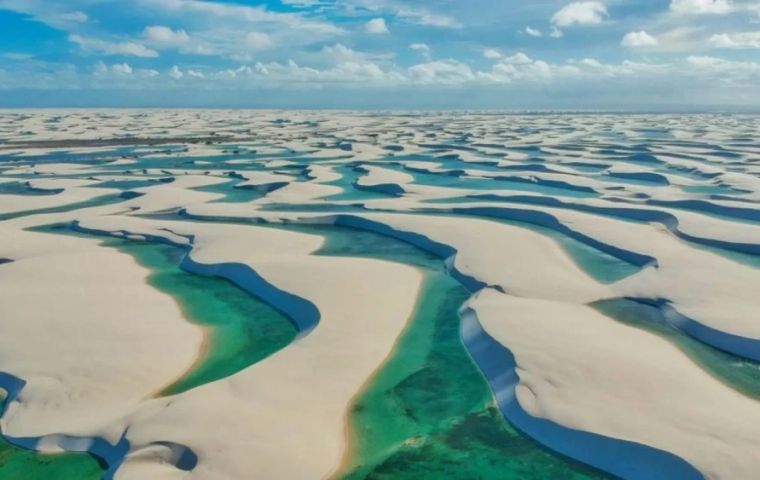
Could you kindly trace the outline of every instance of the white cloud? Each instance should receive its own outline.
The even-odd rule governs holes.
[[[351,12],[355,11],[357,6],[372,12],[381,13],[386,13],[388,16],[403,20],[409,23],[421,25],[445,28],[457,28],[461,26],[457,20],[451,16],[439,13],[435,13],[423,7],[418,6],[421,2],[412,2],[408,1],[404,2],[393,0],[352,0],[348,2],[348,10]]]
[[[265,25],[288,30],[291,35],[297,32],[307,32],[316,38],[343,34],[344,30],[329,22],[309,18],[299,13],[289,13],[273,12],[260,5],[254,6],[198,0],[132,0],[151,10],[160,10],[172,17],[192,20],[198,23],[217,25],[224,23],[223,29],[229,29],[233,26],[248,27],[253,24],[258,25]]]
[[[413,43],[408,47],[412,50],[418,53],[427,60],[431,60],[431,48],[427,44],[423,43]]]
[[[263,50],[271,48],[273,45],[272,39],[268,34],[260,32],[249,32],[245,38],[245,45],[249,48],[253,50]]]
[[[385,20],[382,18],[375,18],[368,21],[365,25],[365,29],[367,33],[372,34],[385,34],[389,33]]]
[[[123,63],[119,64],[115,64],[111,66],[111,70],[116,73],[127,74],[131,74],[133,71],[130,65],[126,63]]]
[[[607,14],[607,10],[605,5],[598,1],[582,1],[568,4],[555,13],[551,19],[552,23],[559,27],[565,27],[575,25],[596,25],[601,23]]]
[[[109,70],[105,63],[101,61],[98,62],[98,63],[93,66],[93,73],[96,75],[102,75],[106,74]]]
[[[541,31],[537,29],[535,29],[529,26],[525,26],[525,33],[533,37],[540,37],[543,35]]]
[[[214,55],[220,53],[213,47],[200,40],[195,36],[191,37],[184,29],[180,29],[174,30],[169,27],[161,25],[146,26],[142,35],[148,45],[157,49],[177,48],[181,53],[196,55]],[[229,35],[239,35],[239,33],[231,33]],[[235,45],[239,45],[239,41]]]
[[[188,34],[183,30],[172,30],[171,28],[164,26],[157,25],[153,26],[149,26],[144,29],[143,36],[149,41],[157,43],[176,45],[187,44],[190,40]]]
[[[144,46],[144,45],[129,41],[127,42],[111,42],[93,38],[86,37],[76,34],[72,34],[67,38],[72,42],[77,43],[83,50],[101,53],[108,55],[123,55],[150,58],[159,56],[158,52]]]
[[[27,61],[35,57],[33,55],[28,53],[10,52],[4,52],[0,53],[0,57],[11,60],[16,61]]]
[[[492,48],[488,48],[484,50],[483,50],[482,54],[484,58],[491,59],[497,59],[502,57],[502,54],[497,50]]]
[[[605,67],[602,63],[597,60],[593,58],[586,58],[584,59],[583,59],[579,62],[578,63],[582,65],[597,69]]]
[[[677,14],[725,14],[730,12],[733,8],[729,0],[672,0],[670,6],[670,10]]]
[[[62,20],[72,22],[81,23],[85,23],[89,19],[88,15],[81,11],[71,11],[73,12],[68,12],[60,14],[59,17]]]
[[[475,75],[469,66],[456,60],[445,60],[443,61],[436,61],[415,65],[409,68],[408,72],[411,80],[417,83],[430,84],[428,83],[445,84],[458,84],[474,79]]]
[[[640,47],[649,47],[658,45],[658,40],[646,32],[642,30],[643,31],[630,32],[625,35],[621,41],[621,45],[625,47],[637,48]]]
[[[323,47],[322,52],[329,58],[331,62],[337,64],[347,62],[360,62],[366,59],[365,55],[339,43],[332,45]]]
[[[93,66],[93,73],[96,77],[115,78],[130,76],[134,73],[143,78],[149,78],[158,74],[155,70],[143,70],[145,69],[135,70],[127,62],[114,64],[107,66],[104,62],[100,61]]]
[[[564,34],[563,33],[562,31],[555,27],[553,27],[549,35],[551,37],[556,39],[557,38],[562,38]]]
[[[502,62],[507,64],[518,65],[522,65],[531,63],[534,61],[530,57],[525,54],[521,52],[519,52],[511,56],[503,58]]]
[[[398,8],[394,8],[394,14],[398,17],[405,19],[410,22],[420,25],[447,28],[459,28],[461,25],[451,16],[433,13],[423,9],[409,7],[408,6]]]
[[[285,83],[306,84],[310,86],[318,86],[324,84],[360,83],[382,85],[397,83],[404,81],[404,77],[399,72],[392,70],[384,70],[375,63],[363,61],[347,61],[326,69],[320,70],[315,68],[301,66],[292,60],[284,64],[277,62],[264,63],[258,62],[252,67],[244,65],[236,69],[230,69],[217,73],[216,77],[229,81],[234,81],[241,78],[252,78],[278,85]]]
[[[760,31],[756,32],[747,32],[728,34],[730,33],[716,34],[710,38],[710,42],[715,48],[736,49],[760,49]]]
[[[322,69],[298,64],[294,61],[262,63],[225,70],[201,70],[182,69],[176,65],[160,74],[154,70],[141,70],[124,63],[109,65],[100,62],[93,66],[92,74],[82,74],[74,67],[56,70],[55,76],[49,76],[43,71],[39,75],[25,72],[23,82],[12,83],[4,82],[2,88],[29,88],[30,81],[45,88],[54,88],[61,84],[74,87],[103,89],[124,88],[181,89],[196,81],[233,88],[247,89],[253,85],[277,88],[318,88],[351,84],[366,88],[422,85],[465,86],[469,89],[500,85],[507,86],[515,93],[538,87],[541,92],[563,91],[593,93],[610,90],[618,93],[640,86],[656,98],[661,98],[660,90],[672,91],[673,85],[688,89],[703,100],[717,93],[723,99],[734,98],[736,94],[749,94],[760,100],[754,88],[760,81],[760,63],[751,61],[735,61],[709,56],[691,56],[662,64],[626,61],[606,64],[594,58],[555,63],[530,58],[526,55],[516,54],[498,59],[490,68],[476,70],[467,64],[453,59],[420,63],[407,69],[365,61],[348,61]]]
[[[487,83],[546,83],[558,78],[576,78],[582,73],[580,68],[574,65],[551,64],[542,60],[534,60],[522,53],[518,53],[509,57],[504,58],[493,65],[490,71],[477,72],[478,79]]]
[[[712,78],[725,85],[745,85],[756,90],[756,86],[760,80],[760,63],[748,61],[734,61],[716,57],[706,56],[691,56],[686,59],[691,68],[691,74],[696,76]]]

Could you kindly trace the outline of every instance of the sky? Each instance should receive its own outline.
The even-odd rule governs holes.
[[[155,0],[0,0],[0,107],[131,107],[208,107],[438,109],[575,109],[644,110],[760,109],[760,0],[269,0],[265,1]]]

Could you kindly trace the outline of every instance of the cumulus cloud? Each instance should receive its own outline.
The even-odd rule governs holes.
[[[106,65],[104,62],[100,61],[93,67],[93,73],[97,76],[105,76],[111,73],[120,74],[124,75],[131,74],[133,70],[130,65],[126,63],[114,64],[110,66]]]
[[[629,32],[622,38],[621,45],[625,47],[635,48],[656,46],[659,43],[657,39],[646,32],[647,31],[641,31]]]
[[[323,47],[322,52],[333,63],[337,64],[347,62],[360,62],[366,60],[366,56],[362,53],[354,50],[340,43],[336,43],[336,44]]]
[[[402,82],[404,78],[400,73],[394,70],[385,70],[375,63],[367,61],[347,61],[322,70],[316,68],[298,65],[294,60],[290,60],[286,63],[273,62],[265,63],[257,62],[254,67],[244,65],[235,69],[228,69],[217,74],[217,78],[234,81],[244,78],[250,78],[272,83],[278,85],[285,83],[301,83],[316,86],[326,84],[349,83],[380,85],[384,85]]]
[[[426,2],[415,2],[387,0],[352,0],[352,3],[373,12],[387,14],[387,16],[409,23],[420,25],[443,28],[457,28],[461,26],[454,17],[441,13],[432,11],[420,4]]]
[[[552,23],[559,27],[566,27],[576,25],[596,25],[601,23],[608,14],[606,6],[602,3],[598,1],[583,1],[571,3],[563,7],[555,13],[551,19]]]
[[[138,43],[130,41],[124,42],[111,42],[99,39],[86,37],[76,34],[72,34],[67,38],[72,42],[78,44],[82,50],[95,52],[110,55],[123,55],[150,58],[159,56],[158,52]]]
[[[420,54],[424,59],[430,60],[431,56],[431,48],[427,44],[423,43],[414,43],[410,44],[409,48],[414,51]]]
[[[74,11],[70,12],[66,12],[59,15],[59,19],[70,22],[83,23],[88,21],[88,15],[83,12],[79,11]]]
[[[27,61],[35,57],[34,55],[26,53],[14,52],[4,52],[0,53],[0,57],[11,60],[16,61]]]
[[[365,29],[367,33],[372,34],[385,34],[389,33],[385,20],[382,18],[375,18],[368,21],[365,25]]]
[[[525,33],[533,37],[540,37],[543,35],[541,31],[537,29],[535,29],[529,26],[525,26]]]
[[[562,38],[564,34],[563,33],[562,31],[555,27],[553,27],[549,35],[551,37],[556,39],[557,38]]]
[[[720,83],[728,85],[737,85],[742,84],[747,86],[754,87],[760,82],[760,63],[749,61],[739,61],[729,60],[717,57],[707,56],[690,56],[685,61],[690,65],[692,75],[698,76],[702,78],[713,78]]]
[[[497,50],[492,48],[488,48],[484,50],[483,50],[482,54],[484,58],[491,59],[497,59],[502,57],[502,54]]]
[[[272,39],[268,34],[260,32],[249,32],[245,37],[245,44],[249,49],[256,50],[265,50],[271,48],[273,45]]]
[[[125,62],[108,65],[101,61],[93,66],[93,77],[100,79],[115,80],[128,78],[139,78],[146,79],[154,77],[160,74],[156,70],[148,69],[133,69],[131,65]]]
[[[127,74],[131,74],[133,70],[132,69],[130,65],[126,63],[122,63],[120,64],[116,64],[112,65],[111,69],[116,73]]]
[[[368,61],[347,61],[321,69],[313,66],[302,66],[293,61],[260,63],[229,69],[200,71],[175,65],[160,74],[153,70],[139,70],[124,62],[107,65],[101,62],[93,67],[92,75],[77,76],[76,70],[66,73],[66,85],[75,85],[81,88],[133,88],[182,89],[195,82],[216,83],[229,88],[249,89],[252,84],[280,88],[296,85],[300,88],[318,88],[350,84],[369,88],[395,86],[465,86],[469,89],[493,86],[508,86],[517,92],[538,87],[542,92],[582,88],[587,92],[612,88],[630,88],[634,85],[651,86],[655,91],[662,86],[683,84],[705,93],[750,91],[760,80],[760,62],[734,61],[711,56],[693,56],[664,63],[638,62],[628,61],[606,63],[593,58],[554,63],[518,53],[513,55],[503,55],[488,68],[476,69],[463,62],[453,59],[423,62],[408,68],[402,68],[392,64],[381,65]]]
[[[729,0],[672,0],[670,6],[670,10],[677,14],[724,14],[728,13],[732,10],[732,6]]]
[[[477,77],[481,82],[492,83],[544,83],[549,82],[558,77],[575,77],[579,75],[580,71],[578,67],[571,65],[563,65],[551,64],[542,60],[534,60],[522,53],[518,53],[509,57],[505,57],[493,65],[489,71],[483,71],[477,72]]]
[[[157,43],[176,45],[180,45],[188,43],[190,39],[187,33],[183,30],[173,30],[169,27],[158,25],[153,26],[149,26],[144,29],[143,35],[146,40]]]
[[[756,32],[749,32],[716,34],[711,37],[710,40],[711,45],[717,48],[732,49],[760,49],[760,31]]]
[[[474,79],[475,75],[469,66],[461,62],[454,60],[444,60],[442,61],[436,61],[415,65],[408,69],[408,73],[412,81],[425,84],[429,83],[444,84],[457,84]]]
[[[527,55],[519,51],[518,53],[502,59],[502,62],[507,64],[520,65],[532,63],[533,60]]]
[[[406,8],[408,9],[401,9],[397,12],[399,17],[408,19],[414,23],[421,25],[448,28],[457,28],[461,26],[453,17],[445,15],[435,14],[422,10],[414,10]]]

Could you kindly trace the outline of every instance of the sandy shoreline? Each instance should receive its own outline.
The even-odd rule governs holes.
[[[409,316],[404,328],[400,331],[392,349],[388,354],[372,373],[368,376],[366,381],[356,393],[351,398],[349,405],[353,406],[375,380],[379,372],[385,367],[388,360],[395,355],[399,347],[399,341],[406,334],[415,318],[421,301],[421,297],[427,277],[423,269],[417,268],[423,279],[420,285],[414,309]],[[352,468],[357,465],[353,462],[356,458],[356,431],[352,426],[350,415],[351,410],[350,406],[345,415],[345,446],[343,455],[339,466],[326,478],[335,479],[340,478],[340,475],[350,472]]]
[[[481,369],[515,381],[506,388],[494,381],[490,385],[506,417],[549,449],[629,478],[652,478],[652,473],[750,480],[757,470],[758,402],[713,377],[708,368],[654,332],[620,322],[589,307],[597,302],[630,297],[652,306],[665,328],[699,345],[728,376],[738,369],[723,350],[743,359],[760,359],[757,287],[760,282],[760,150],[752,139],[760,134],[760,117],[584,115],[407,114],[347,112],[207,111],[79,111],[0,114],[0,210],[0,367],[28,384],[3,418],[3,434],[43,439],[44,448],[75,447],[74,438],[101,438],[120,446],[126,459],[117,472],[119,480],[167,479],[208,480],[339,478],[355,461],[360,430],[351,425],[351,409],[392,361],[421,306],[428,277],[389,245],[388,261],[361,257],[361,245],[341,247],[357,256],[318,255],[324,236],[277,229],[260,222],[305,223],[355,228],[413,245],[442,259],[448,274],[476,295],[469,302],[493,348],[515,357],[477,357]],[[28,230],[52,223],[119,238],[167,242],[190,250],[180,266],[189,275],[222,276],[293,319],[303,333],[293,342],[246,368],[167,398],[164,391],[203,365],[213,346],[210,326],[191,323],[186,306],[149,283],[150,269],[97,240]],[[668,135],[651,137],[652,128],[667,130]]]

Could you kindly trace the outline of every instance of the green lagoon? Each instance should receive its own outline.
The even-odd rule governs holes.
[[[404,242],[370,232],[335,226],[289,226],[283,228],[325,236],[326,240],[318,255],[367,257],[409,264],[424,271],[424,282],[415,313],[388,360],[358,395],[349,414],[349,426],[351,446],[344,470],[336,476],[340,479],[405,479],[500,480],[587,479],[610,478],[604,474],[548,450],[519,432],[506,421],[496,406],[487,382],[469,356],[460,338],[459,308],[471,294],[444,271],[442,260]]]

